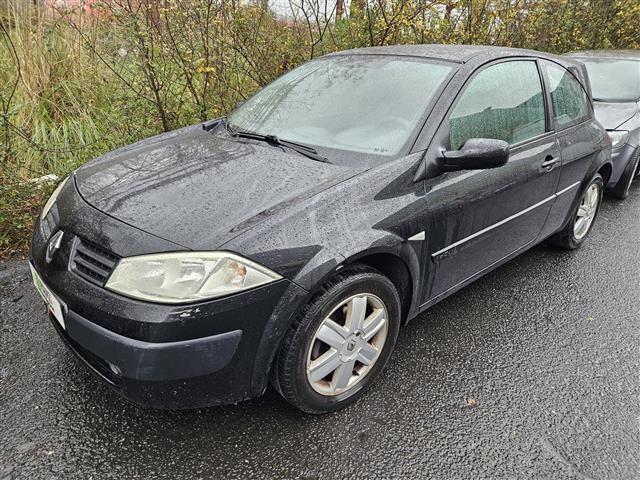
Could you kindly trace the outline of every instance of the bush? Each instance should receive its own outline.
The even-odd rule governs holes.
[[[39,185],[34,182],[23,182],[15,180],[4,179],[0,187],[0,232],[0,258],[9,256],[24,255],[28,249],[29,243],[34,221],[52,189],[49,185]]]
[[[346,12],[344,0],[337,0],[338,7],[325,12],[325,2],[289,0],[288,8],[271,9],[267,1],[243,3],[238,0],[94,0],[89,8],[82,7],[83,0],[65,2],[79,6],[62,10],[44,6],[63,2],[0,0],[0,173],[2,200],[0,207],[0,255],[25,251],[32,222],[48,191],[27,181],[51,173],[61,178],[86,161],[105,152],[153,134],[223,115],[258,89],[294,66],[324,53],[356,47],[403,43],[480,43],[532,48],[554,52],[583,48],[640,48],[640,4],[635,0],[497,0],[479,1],[352,0]]]

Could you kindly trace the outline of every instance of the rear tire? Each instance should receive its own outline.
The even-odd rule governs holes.
[[[394,348],[400,325],[401,304],[399,295],[393,283],[378,271],[365,266],[355,266],[340,272],[320,289],[298,315],[286,334],[276,358],[272,380],[273,385],[288,402],[304,412],[314,414],[326,413],[349,405],[360,397],[381,373]]]
[[[616,186],[606,191],[607,195],[611,196],[618,199],[623,200],[628,197],[631,185],[638,174],[640,162],[640,147],[628,163],[622,175],[616,185]]]
[[[579,202],[572,212],[571,219],[568,223],[562,230],[550,237],[549,242],[552,245],[561,248],[571,250],[579,248],[584,242],[588,236],[595,222],[603,197],[604,185],[602,176],[598,173],[581,193]]]

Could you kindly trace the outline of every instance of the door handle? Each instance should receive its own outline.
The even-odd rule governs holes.
[[[553,170],[554,167],[561,162],[561,161],[560,157],[554,157],[550,155],[549,155],[541,165],[542,167],[543,168],[549,171]]]

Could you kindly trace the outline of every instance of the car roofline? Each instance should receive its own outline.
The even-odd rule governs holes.
[[[383,56],[412,57],[437,62],[450,63],[460,65],[467,64],[480,57],[485,57],[489,61],[505,58],[531,57],[551,60],[565,65],[577,63],[571,57],[552,54],[533,50],[508,47],[477,45],[417,44],[419,45],[395,45],[358,48],[328,53],[319,58],[341,56]]]

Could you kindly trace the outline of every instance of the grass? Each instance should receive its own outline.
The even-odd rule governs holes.
[[[477,43],[529,47],[558,53],[577,48],[640,48],[640,8],[636,0],[617,0],[604,3],[598,0],[527,0],[525,10],[520,2],[488,2],[479,10],[479,2],[440,0],[425,2],[390,0],[383,2],[352,1],[350,16],[338,20],[307,2],[305,11],[293,6],[298,15],[287,20],[279,19],[260,2],[208,0],[170,0],[93,3],[97,15],[73,11],[53,13],[30,0],[0,0],[0,256],[25,255],[35,217],[55,184],[36,184],[32,179],[52,174],[61,179],[85,162],[115,148],[161,132],[222,115],[271,80],[300,63],[327,52],[371,45],[410,43]]]
[[[0,17],[6,30],[0,40],[4,42],[0,48],[0,257],[23,255],[27,250],[34,219],[55,184],[40,185],[29,180],[53,173],[61,180],[81,164],[103,153],[160,131],[160,126],[150,118],[148,105],[114,79],[113,74],[92,52],[78,33],[61,19],[34,8],[17,8],[15,3],[7,3]],[[85,25],[83,34],[96,36],[95,25]],[[109,35],[100,38],[102,48],[108,49]],[[116,44],[110,50],[117,51]]]

